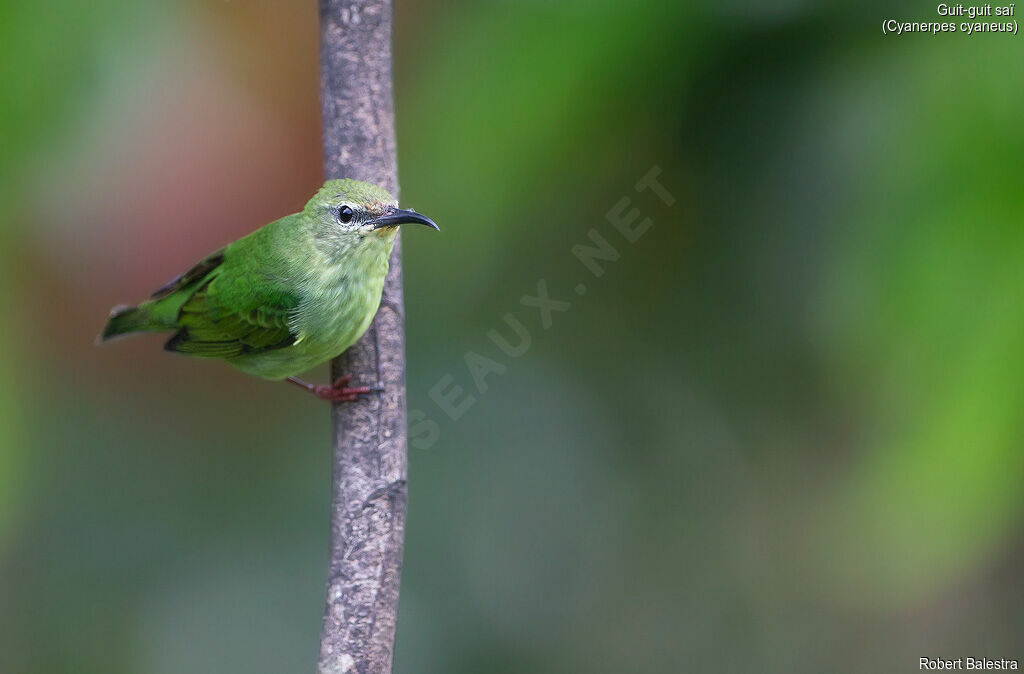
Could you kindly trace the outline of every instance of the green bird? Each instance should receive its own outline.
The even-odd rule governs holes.
[[[100,338],[103,342],[119,335],[142,332],[175,332],[165,345],[165,350],[195,357],[221,359],[247,373],[273,380],[286,379],[326,400],[348,401],[375,390],[368,387],[347,388],[347,375],[329,386],[313,386],[295,376],[342,353],[365,333],[378,309],[399,224],[416,223],[440,230],[431,219],[412,210],[399,209],[396,201],[385,189],[357,180],[333,180],[326,182],[301,211],[275,221],[213,253],[156,291],[149,300],[133,307],[115,307]]]

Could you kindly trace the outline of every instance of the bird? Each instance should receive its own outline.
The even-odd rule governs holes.
[[[195,357],[222,360],[244,372],[270,380],[286,380],[328,401],[347,402],[382,389],[348,386],[350,375],[343,376],[328,385],[313,385],[296,376],[343,353],[366,332],[379,307],[390,256],[400,224],[419,224],[440,231],[432,219],[413,210],[399,209],[397,200],[382,187],[348,178],[326,181],[300,212],[282,217],[208,255],[192,267],[155,291],[149,299],[135,306],[115,306],[98,341],[105,342],[119,336],[145,332],[173,332],[164,350]]]

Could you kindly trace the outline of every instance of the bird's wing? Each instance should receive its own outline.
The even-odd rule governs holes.
[[[185,289],[190,285],[203,279],[223,263],[226,249],[220,249],[210,255],[187,271],[168,282],[151,294],[151,300],[158,300],[166,297],[177,291]]]
[[[172,293],[181,288],[192,293],[181,305],[177,320],[179,331],[164,345],[167,350],[200,357],[229,358],[284,348],[296,342],[298,337],[289,326],[289,318],[299,305],[301,298],[293,285],[287,282],[286,277],[276,272],[274,261],[266,259],[254,242],[243,239],[208,258],[160,292]]]
[[[228,358],[283,348],[295,343],[297,336],[289,327],[288,317],[299,302],[286,295],[256,297],[245,306],[228,306],[214,293],[209,292],[207,286],[200,289],[182,305],[178,323],[182,328],[164,345],[167,350],[200,357]]]

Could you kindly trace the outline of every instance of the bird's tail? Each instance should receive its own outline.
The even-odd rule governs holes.
[[[105,328],[97,341],[101,342],[106,341],[118,336],[136,332],[159,330],[166,330],[167,328],[154,322],[149,311],[150,302],[137,306],[118,306],[113,308]]]

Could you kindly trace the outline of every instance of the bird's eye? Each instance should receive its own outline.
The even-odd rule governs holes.
[[[339,220],[343,223],[347,223],[351,221],[354,216],[353,210],[348,206],[343,206],[339,212]]]

